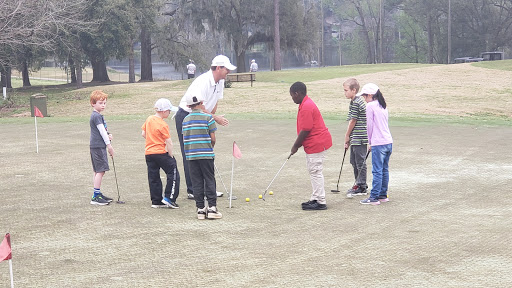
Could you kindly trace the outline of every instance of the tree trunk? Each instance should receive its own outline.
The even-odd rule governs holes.
[[[151,51],[152,53],[151,42],[151,34],[142,24],[140,36],[141,46],[141,76],[140,81],[153,81],[152,72]]]
[[[28,65],[26,61],[23,61],[22,71],[23,87],[29,87],[31,86],[29,76]]]
[[[428,43],[428,63],[431,64],[433,63],[433,49],[434,45],[433,40],[432,21],[432,17],[429,15],[427,15],[427,25]]]
[[[245,60],[246,51],[244,50],[239,52],[235,50],[237,55],[237,71],[238,73],[247,72]]]
[[[70,71],[71,84],[72,83],[76,83],[76,75],[74,62],[71,56],[68,59],[68,68]]]
[[[129,83],[133,83],[135,82],[135,78],[134,61],[134,50],[133,48],[134,44],[132,40],[129,54]]]
[[[10,66],[6,66],[8,67],[5,67],[5,74],[6,82],[6,86],[3,86],[12,89],[12,70]]]
[[[90,82],[109,82],[110,80],[107,71],[106,66],[106,62],[102,60],[95,59],[91,59],[91,63],[93,71],[93,78]]]
[[[280,23],[279,14],[279,0],[274,0],[274,70],[279,71],[277,70],[281,70],[282,64],[281,66],[280,36],[280,32],[279,27]]]
[[[83,63],[80,60],[76,62],[76,69],[75,67],[76,73],[76,87],[79,89],[83,87],[82,69],[81,63]]]
[[[373,64],[375,61],[374,50],[371,41],[368,28],[365,21],[364,14],[361,7],[360,6],[356,4],[356,9],[360,18],[361,19],[364,36],[366,43],[368,54],[368,59],[367,63]]]

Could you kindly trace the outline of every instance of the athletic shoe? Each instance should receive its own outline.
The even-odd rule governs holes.
[[[317,200],[311,200],[301,203],[301,205],[302,207],[310,205],[317,202]]]
[[[100,196],[105,200],[109,202],[109,203],[113,201],[113,199],[104,195],[105,194],[100,193]]]
[[[378,200],[382,203],[388,202],[390,201],[388,197],[386,196],[379,196]]]
[[[366,195],[368,194],[366,186],[365,189],[358,185],[354,185],[352,188],[347,191],[347,198],[351,198],[354,196]]]
[[[91,199],[90,204],[93,205],[99,205],[101,206],[108,205],[110,202],[104,199],[101,195],[97,195],[95,198],[94,195]]]
[[[362,201],[361,199],[360,204],[369,205],[378,205],[382,203],[377,199],[372,198],[368,198],[363,200]]]
[[[201,208],[197,208],[197,216],[199,220],[203,220],[205,219],[207,214],[206,215],[207,211],[206,213],[207,210],[205,206],[204,208],[200,209]]]
[[[163,204],[153,204],[152,203],[151,208],[168,208],[168,205],[161,203]]]
[[[213,207],[208,207],[207,213],[206,216],[209,219],[220,219],[222,218],[222,214],[217,210],[216,206],[211,206]]]
[[[179,207],[179,206],[176,202],[172,202],[169,198],[165,197],[162,199],[162,203],[166,204],[169,208],[178,209]]]
[[[187,194],[187,199],[192,200],[194,199],[194,195],[190,193]]]
[[[222,197],[223,196],[223,192],[217,191],[216,192],[217,197]]]
[[[303,205],[302,208],[304,210],[326,210],[327,208],[326,204],[320,204],[315,199],[313,203],[312,201],[310,204]]]

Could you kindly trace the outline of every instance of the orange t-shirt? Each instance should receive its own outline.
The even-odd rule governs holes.
[[[149,116],[141,128],[146,133],[145,150],[145,155],[158,154],[162,154],[167,153],[166,148],[165,140],[170,138],[169,128],[167,123],[161,118],[154,115]]]

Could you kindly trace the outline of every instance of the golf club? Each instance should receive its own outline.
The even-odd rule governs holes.
[[[118,200],[115,202],[118,204],[125,204],[125,202],[120,200],[120,194],[118,185],[118,181],[117,178],[115,164],[113,155],[112,157],[111,155],[112,161],[114,172],[116,183],[117,190],[118,196]]]
[[[349,149],[347,148],[345,148],[345,149],[342,162],[339,174],[337,185],[335,190],[331,190],[331,192],[335,193],[339,193],[340,192],[339,189],[339,184],[342,171],[343,165],[347,150]]]
[[[229,195],[226,185],[225,185],[218,169],[215,163],[214,164],[214,165],[216,172],[220,179],[225,189],[226,193],[226,195]],[[232,200],[236,200],[238,198],[235,196],[230,195],[231,198],[232,196]]]
[[[268,190],[272,184],[273,182],[276,178],[285,165],[292,155],[291,153],[286,160],[276,174],[266,189],[263,195],[262,196],[262,200],[266,201],[265,200],[265,196]]]
[[[357,181],[359,178],[361,171],[361,170],[363,166],[361,166],[358,170],[358,176],[354,182],[353,186],[351,187],[354,187],[356,185]],[[365,161],[366,164],[366,161],[371,151],[372,150],[368,150],[364,161]],[[350,197],[348,196],[349,194],[347,194],[348,199],[349,198],[353,198],[353,195],[350,194],[351,195]]]

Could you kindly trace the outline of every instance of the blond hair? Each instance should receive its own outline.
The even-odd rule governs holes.
[[[96,104],[97,100],[98,101],[106,100],[108,98],[108,94],[105,93],[101,90],[96,90],[92,92],[90,96],[90,103],[92,104]]]
[[[348,78],[343,84],[343,86],[349,86],[347,87],[351,90],[354,90],[355,88],[356,92],[358,92],[360,88],[360,85],[358,81],[354,78]]]

